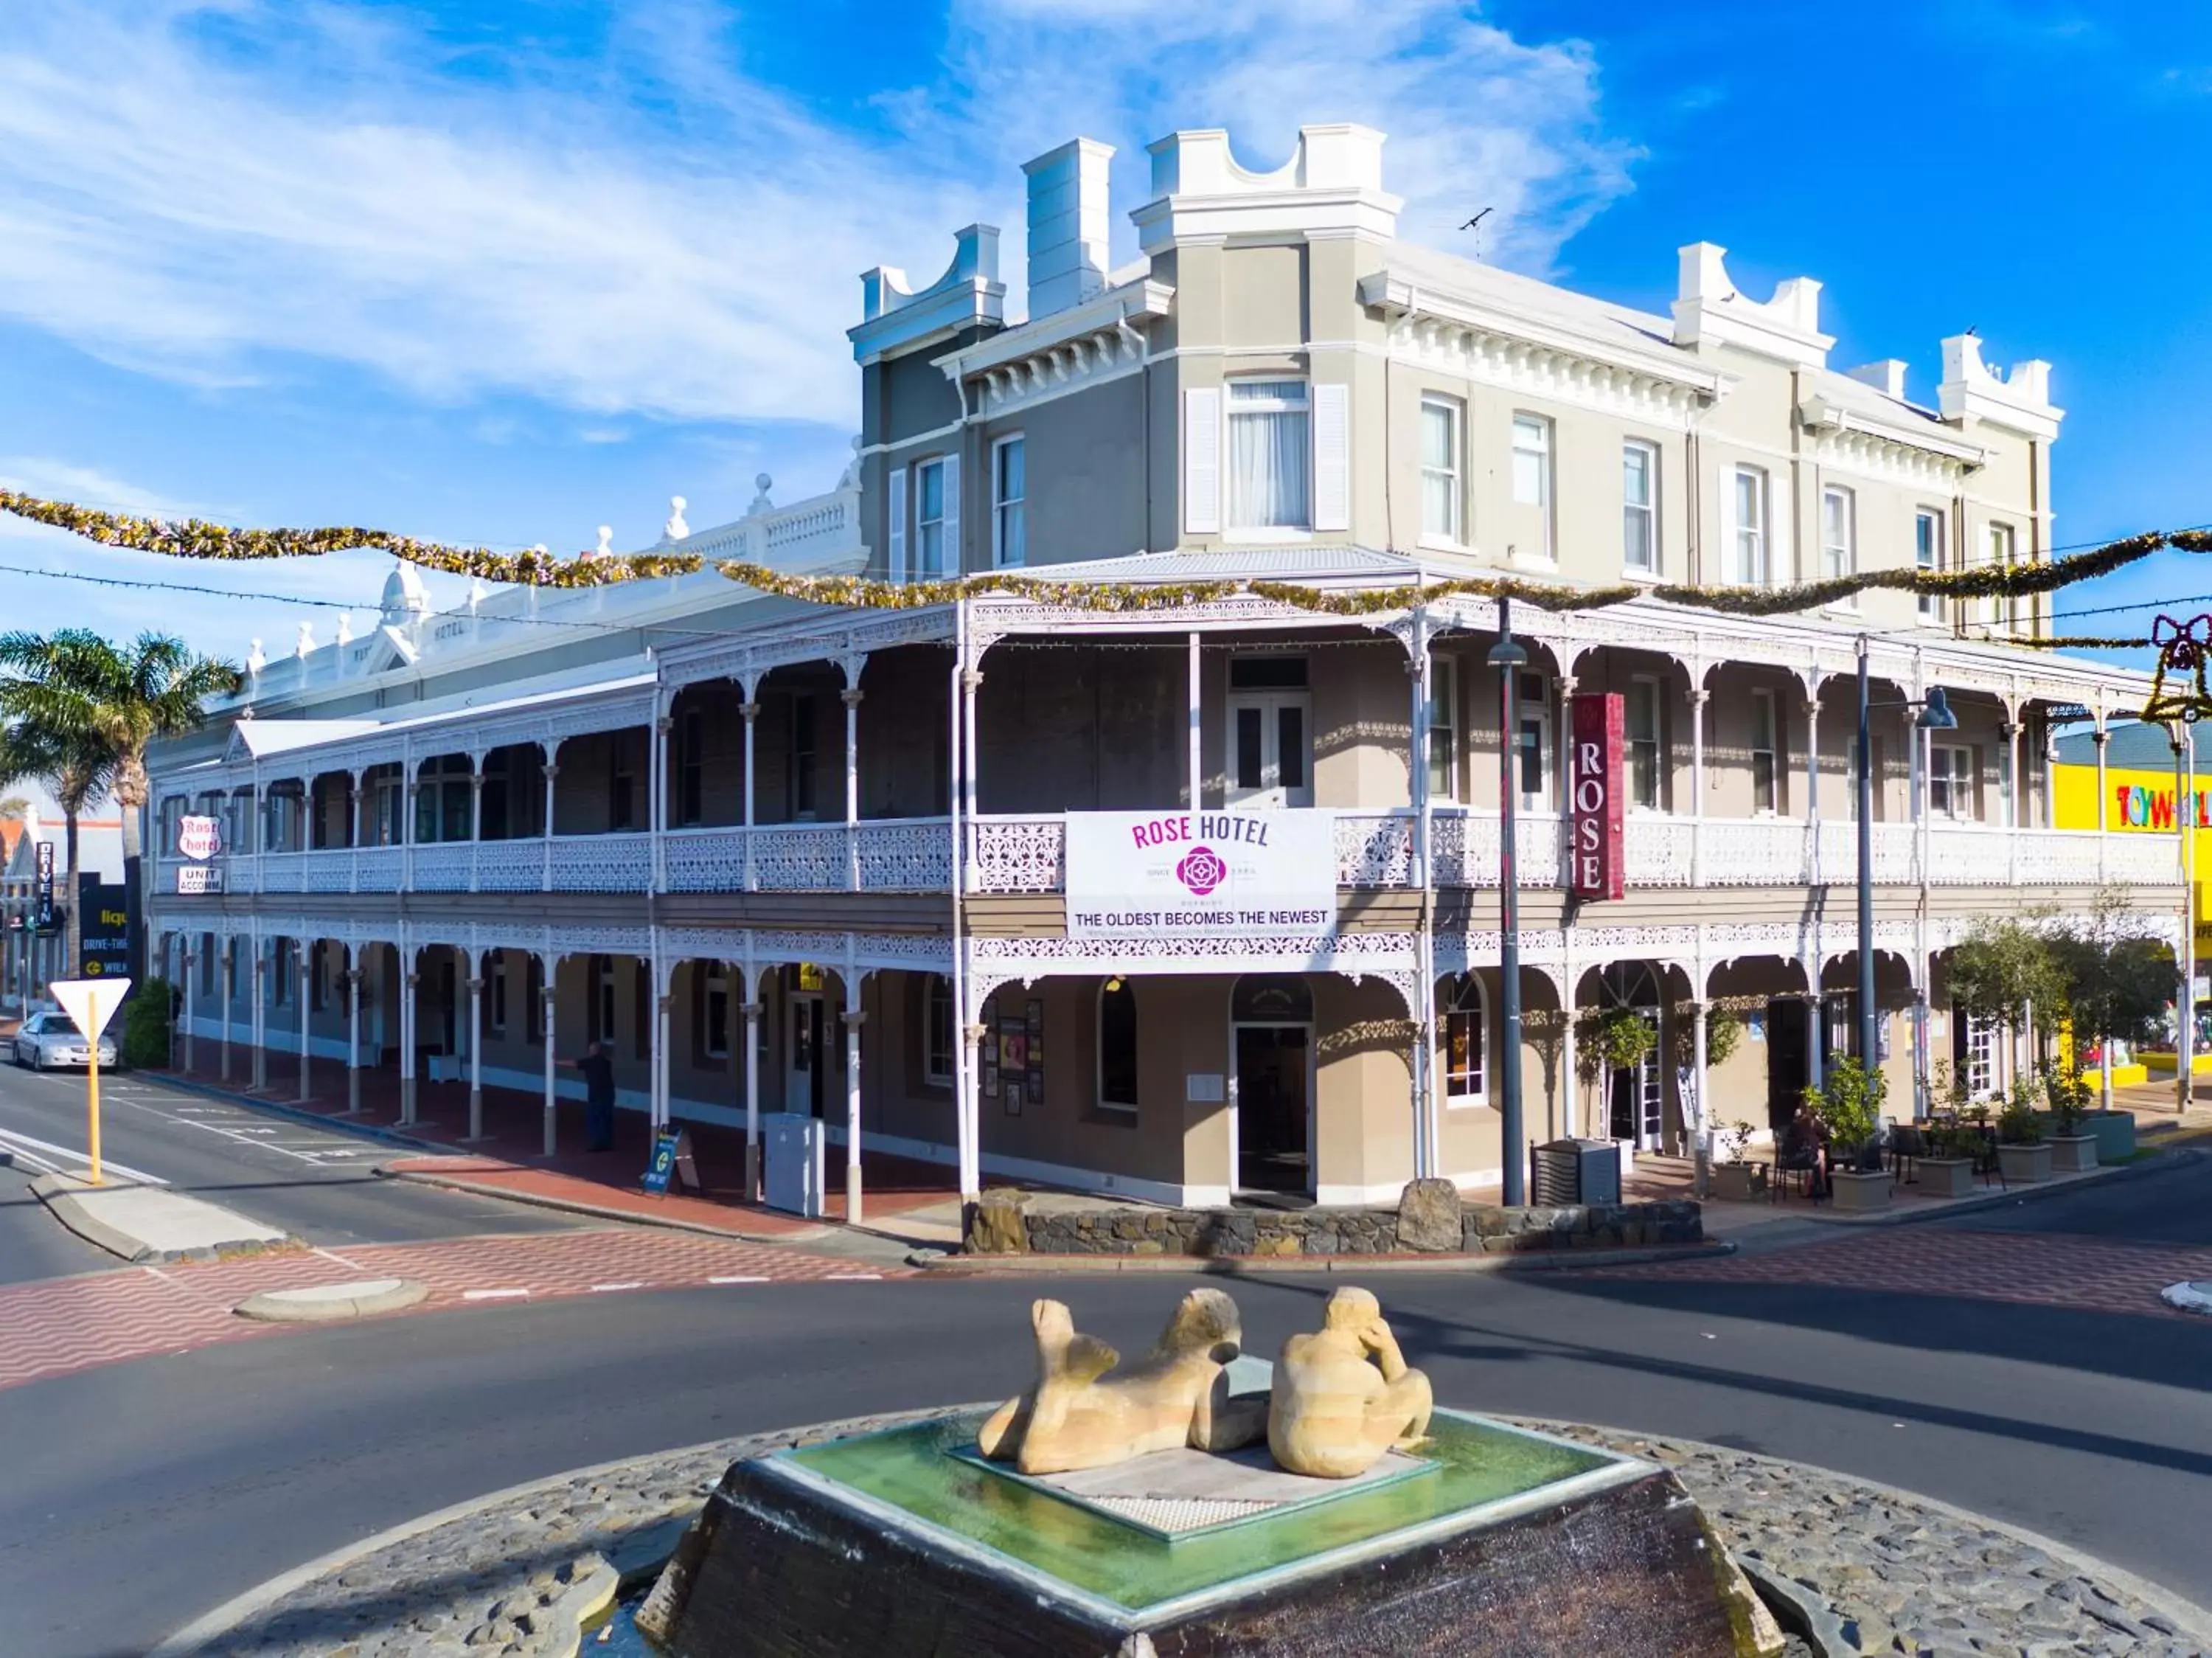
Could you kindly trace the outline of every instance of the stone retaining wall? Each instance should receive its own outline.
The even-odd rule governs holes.
[[[1320,1207],[1292,1211],[1224,1208],[1173,1209],[1102,1204],[1094,1208],[1032,1205],[1024,1193],[1008,1190],[988,1191],[969,1216],[964,1247],[971,1254],[1114,1255],[1265,1258],[1451,1253],[1504,1254],[1697,1243],[1704,1238],[1700,1205],[1687,1200],[1546,1208],[1464,1203],[1444,1182],[1415,1182],[1397,1207]]]

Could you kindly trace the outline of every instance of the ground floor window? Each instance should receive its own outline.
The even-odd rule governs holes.
[[[501,951],[489,952],[485,972],[488,1009],[487,1016],[489,1033],[495,1037],[504,1037],[508,1030],[508,978],[505,953]]]
[[[954,1080],[954,1045],[957,1034],[952,992],[949,978],[932,973],[925,980],[922,1030],[922,1076],[927,1084],[951,1087]]]
[[[1105,980],[1100,989],[1098,1006],[1099,1064],[1097,1103],[1102,1109],[1135,1112],[1138,1103],[1138,1029],[1136,1000],[1133,985],[1126,979],[1116,976]]]
[[[544,978],[542,960],[534,953],[526,956],[525,985],[526,1006],[525,1011],[526,1039],[532,1043],[542,1043],[544,1039]]]
[[[720,962],[708,966],[702,978],[700,1010],[702,1051],[709,1059],[726,1059],[730,1052],[730,989],[727,971]]]
[[[291,940],[279,937],[273,942],[271,954],[271,971],[274,981],[270,999],[272,1006],[281,1008],[289,1005],[289,984],[293,972],[293,948]]]
[[[1443,1068],[1446,1097],[1470,1103],[1479,1102],[1484,1098],[1485,1010],[1481,983],[1476,975],[1468,972],[1444,988],[1441,1009],[1444,1038]]]
[[[1956,1076],[1972,1099],[1981,1100],[1992,1096],[1996,1090],[1997,1026],[1994,1021],[1957,1014],[1954,1017]]]

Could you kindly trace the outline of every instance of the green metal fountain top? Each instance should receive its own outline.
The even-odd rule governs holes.
[[[980,1415],[960,1412],[878,1433],[779,1454],[771,1462],[787,1477],[927,1532],[959,1549],[975,1550],[1123,1612],[1146,1612],[1271,1576],[1473,1527],[1650,1472],[1644,1465],[1470,1415],[1437,1410],[1418,1454],[1375,1478],[1282,1503],[1224,1504],[1218,1515],[1182,1526],[1014,1473],[972,1454]]]

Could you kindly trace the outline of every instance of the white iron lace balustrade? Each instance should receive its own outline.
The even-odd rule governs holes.
[[[1662,815],[1631,815],[1625,823],[1625,884],[1630,887],[1672,887],[1689,886],[1692,882],[1693,827],[1688,821]]]
[[[419,844],[412,849],[412,890],[423,893],[462,893],[470,890],[474,845],[466,842]]]
[[[1402,887],[1411,883],[1415,823],[1410,813],[1343,813],[1335,816],[1334,835],[1339,885],[1358,887]]]
[[[848,839],[843,824],[833,825],[778,825],[754,830],[754,876],[760,891],[843,891],[848,884]]]
[[[1704,880],[1707,886],[1793,886],[1803,884],[1808,875],[1806,826],[1802,820],[1778,818],[1729,819],[1711,818],[1702,823]]]
[[[1056,817],[994,817],[976,820],[970,827],[977,891],[988,893],[1050,893],[1063,890],[1065,865],[1065,834],[1063,820]]]
[[[745,842],[748,831],[738,827],[674,830],[665,834],[663,852],[665,883],[671,892],[740,892],[745,888]]]
[[[404,869],[404,849],[397,845],[357,848],[354,856],[355,891],[360,893],[398,893],[400,889]]]
[[[538,838],[484,841],[477,847],[477,885],[479,891],[492,893],[532,892],[541,889],[545,867],[544,842]]]
[[[295,893],[303,891],[303,855],[299,853],[264,853],[258,858],[259,891],[273,893]]]
[[[2012,837],[2007,831],[1974,826],[1941,826],[1929,828],[1928,840],[1928,881],[1936,886],[2004,887],[2011,884]]]
[[[345,893],[354,890],[355,850],[349,847],[312,851],[305,854],[302,891],[311,893]]]
[[[860,887],[866,891],[945,892],[951,887],[951,868],[949,819],[864,820],[854,828]]]
[[[651,864],[651,837],[645,833],[611,833],[555,837],[551,843],[551,888],[560,892],[638,893],[648,888]]]

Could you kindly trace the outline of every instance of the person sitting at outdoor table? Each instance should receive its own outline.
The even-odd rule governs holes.
[[[1809,1106],[1801,1103],[1794,1118],[1784,1129],[1777,1155],[1777,1172],[1803,1171],[1808,1174],[1808,1193],[1816,1202],[1828,1195],[1828,1151],[1825,1128]]]

